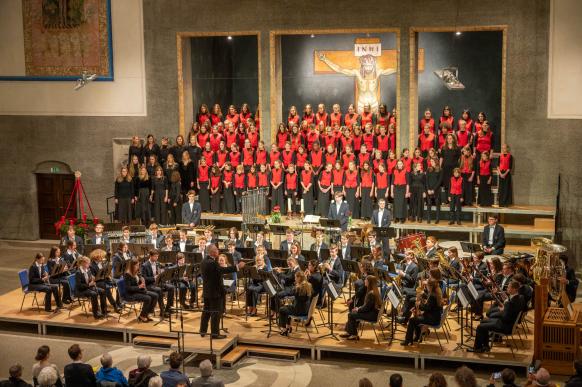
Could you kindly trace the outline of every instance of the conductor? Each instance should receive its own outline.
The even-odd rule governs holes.
[[[200,334],[203,338],[207,332],[209,318],[211,321],[211,334],[213,339],[223,339],[227,336],[219,334],[219,329],[220,315],[226,294],[223,285],[223,274],[232,273],[237,271],[245,266],[244,262],[239,262],[236,266],[222,267],[218,265],[219,250],[213,243],[207,247],[207,254],[201,264],[201,271],[203,282],[203,293],[204,307],[201,318],[200,329]]]

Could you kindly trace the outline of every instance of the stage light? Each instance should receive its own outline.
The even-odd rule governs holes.
[[[229,40],[229,41],[233,39],[233,37],[229,35],[228,37],[227,35],[227,40]]]
[[[457,36],[461,36],[462,34],[462,32],[460,31],[456,31],[455,34]]]
[[[316,36],[313,34],[311,34],[310,37],[313,38]]]
[[[449,66],[439,70],[435,70],[434,73],[437,77],[443,81],[446,87],[450,90],[464,90],[465,86],[461,83],[458,77],[458,67]]]
[[[96,73],[91,74],[90,75],[88,71],[84,70],[82,73],[82,77],[77,80],[73,90],[77,91],[84,87],[84,86],[90,82],[94,81],[97,77]]]

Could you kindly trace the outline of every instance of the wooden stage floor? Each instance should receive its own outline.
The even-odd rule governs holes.
[[[309,328],[312,339],[311,343],[302,327],[293,331],[289,338],[280,336],[277,327],[273,323],[271,336],[267,339],[267,321],[258,317],[250,317],[245,321],[243,294],[240,303],[227,301],[227,314],[224,320],[224,327],[229,331],[227,340],[213,340],[213,352],[219,358],[238,343],[309,350],[312,359],[317,360],[332,352],[348,354],[399,358],[404,363],[409,363],[417,368],[424,368],[425,362],[432,360],[479,364],[502,365],[527,368],[531,361],[533,350],[533,326],[525,338],[522,331],[523,344],[517,339],[518,350],[513,357],[510,349],[503,344],[497,344],[489,354],[477,354],[455,349],[460,339],[460,331],[456,313],[450,313],[449,320],[452,336],[448,343],[439,329],[439,333],[443,347],[442,352],[433,331],[423,343],[408,347],[401,347],[400,342],[404,337],[405,327],[398,325],[398,330],[392,343],[380,336],[380,344],[376,344],[373,331],[367,326],[359,341],[336,340],[330,337],[317,338],[331,332],[326,326],[320,326],[318,334],[313,326]],[[16,330],[18,326],[34,325],[39,335],[49,335],[54,331],[71,328],[81,336],[89,336],[97,331],[103,331],[121,335],[125,343],[132,343],[135,336],[143,336],[177,338],[177,333],[170,331],[170,325],[167,321],[155,326],[153,322],[145,324],[137,322],[134,314],[123,316],[118,323],[118,314],[111,314],[108,319],[97,321],[90,316],[86,316],[77,304],[70,315],[67,308],[56,314],[49,314],[31,307],[32,295],[28,295],[22,312],[19,312],[22,296],[21,290],[17,289],[0,296],[0,321],[12,324]],[[209,336],[203,338],[193,333],[186,333],[184,341],[186,351],[198,353],[210,353]],[[172,318],[172,330],[177,331],[182,323],[186,332],[197,332],[201,313],[196,311],[189,311],[183,313],[183,322]],[[344,332],[343,327],[347,317],[346,306],[342,297],[334,303],[334,332],[338,335]],[[321,324],[321,317],[316,309],[314,316],[315,324]],[[390,329],[390,322],[387,316],[384,331],[388,336]],[[327,309],[323,309],[323,315],[327,320]],[[259,307],[259,314],[264,316],[264,311]]]

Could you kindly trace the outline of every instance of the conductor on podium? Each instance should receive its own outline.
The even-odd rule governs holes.
[[[200,334],[203,338],[207,332],[209,319],[211,322],[211,334],[213,339],[222,339],[227,336],[219,334],[219,328],[220,316],[226,295],[223,283],[223,274],[232,273],[244,268],[245,264],[241,261],[236,266],[222,267],[218,265],[219,250],[215,245],[211,244],[207,249],[207,254],[201,264],[201,271],[203,282],[203,291],[204,309],[201,317],[200,330]]]
[[[347,202],[343,200],[343,196],[341,192],[337,191],[334,196],[334,202],[330,205],[328,213],[328,218],[334,220],[339,220],[340,224],[341,231],[347,231],[348,221],[349,215],[349,207]]]

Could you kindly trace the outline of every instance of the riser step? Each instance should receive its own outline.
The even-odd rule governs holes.
[[[133,339],[133,345],[137,347],[142,347],[159,348],[170,349],[174,343],[175,344],[176,340],[171,338],[158,337],[148,336],[135,336]]]
[[[223,357],[221,361],[222,366],[226,368],[231,368],[240,360],[246,356],[255,358],[272,359],[296,362],[300,355],[300,351],[287,349],[253,346],[239,345]]]

